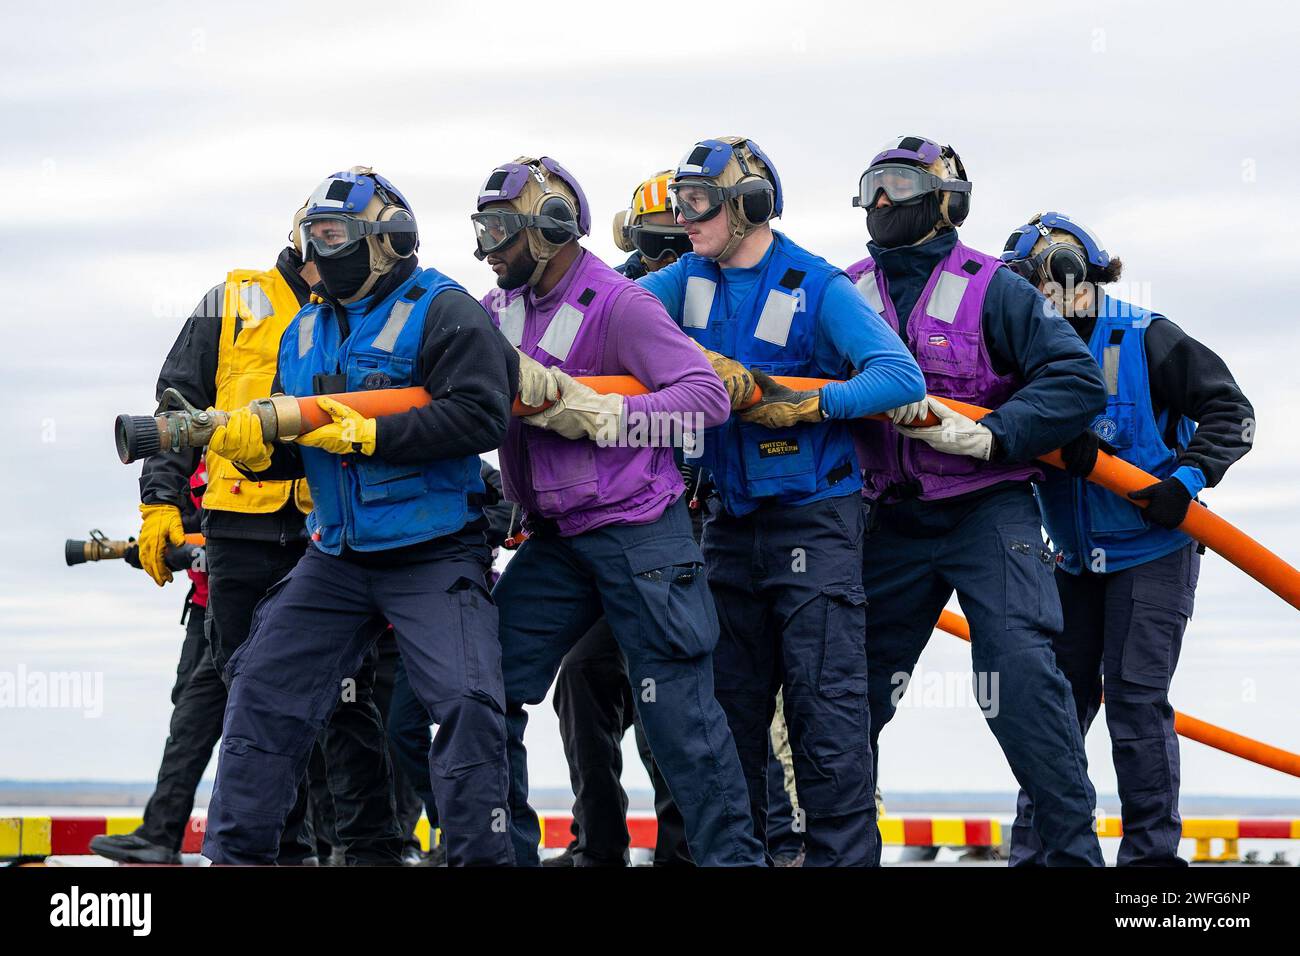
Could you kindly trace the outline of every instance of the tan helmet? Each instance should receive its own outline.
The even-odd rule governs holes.
[[[503,203],[529,223],[524,228],[530,253],[537,264],[528,280],[528,285],[535,285],[540,279],[548,263],[563,246],[590,232],[590,214],[585,195],[574,177],[551,157],[535,158],[522,156],[493,170],[478,192],[477,209],[481,213],[492,204]]]
[[[418,247],[418,232],[410,205],[392,183],[366,166],[353,166],[346,172],[334,174],[321,183],[294,217],[295,248],[306,258],[305,220],[326,219],[347,220],[362,225],[356,238],[364,238],[368,249],[370,272],[366,280],[352,296],[338,300],[343,304],[349,304],[367,296],[378,280],[393,269],[396,263],[413,255]]]
[[[678,165],[673,179],[674,187],[700,178],[726,194],[725,207],[730,235],[728,242],[717,258],[723,260],[729,257],[745,236],[782,213],[783,197],[780,179],[772,163],[756,143],[746,137],[728,136],[697,142]]]

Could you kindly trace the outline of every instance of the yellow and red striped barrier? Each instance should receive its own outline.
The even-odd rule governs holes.
[[[102,834],[129,833],[141,824],[140,817],[29,816],[25,817],[0,817],[0,858],[27,856],[88,855],[90,838]],[[1003,841],[1003,822],[993,818],[923,817],[885,817],[878,822],[884,846],[999,846]],[[1191,818],[1183,820],[1183,838],[1197,841],[1196,862],[1236,860],[1239,839],[1279,839],[1300,840],[1300,819],[1239,819]],[[555,814],[542,817],[542,848],[562,849],[570,842],[571,815]],[[627,819],[632,848],[654,848],[657,829],[655,817],[634,815]],[[182,850],[188,854],[201,851],[205,818],[195,815],[187,828]],[[1123,834],[1119,817],[1102,817],[1098,823],[1098,836],[1115,839]],[[422,817],[415,830],[423,847],[428,850],[430,838],[428,822]],[[1224,840],[1224,851],[1213,855],[1211,840]]]

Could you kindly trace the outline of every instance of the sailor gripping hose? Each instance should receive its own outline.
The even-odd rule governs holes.
[[[115,439],[120,459],[126,464],[163,451],[202,447],[227,417],[227,411],[196,409],[173,389],[165,390],[158,414],[151,416],[118,415],[115,424]],[[1204,506],[1190,508],[1179,529],[1237,566],[1293,606],[1300,610],[1300,571]],[[277,395],[251,403],[267,441],[288,441],[333,420],[319,405],[318,396],[298,397]],[[433,401],[420,386],[344,393],[328,396],[369,418],[400,413]],[[1154,476],[1102,450],[1086,479],[1123,497],[1157,482]],[[645,395],[647,387],[630,376],[588,376],[578,379],[600,394]],[[796,390],[818,389],[832,381],[818,378],[774,377],[776,382]],[[976,421],[990,410],[942,397],[942,403]],[[1059,467],[1064,467],[1059,450],[1040,456],[1041,461]],[[543,409],[523,405],[516,399],[513,410],[515,415],[531,415]],[[940,423],[932,414],[912,425],[931,426]],[[756,385],[751,404],[762,397]],[[1145,501],[1133,501],[1142,508]]]

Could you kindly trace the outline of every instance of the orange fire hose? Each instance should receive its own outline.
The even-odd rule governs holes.
[[[1300,778],[1300,755],[1267,744],[1179,712],[1175,710],[1175,730],[1179,735],[1241,758]],[[937,623],[937,628],[969,642],[970,638],[969,623],[963,616],[944,608]]]
[[[1192,505],[1180,530],[1218,553],[1296,608],[1300,610],[1300,571],[1206,507]],[[1159,480],[1135,466],[1103,452],[1099,452],[1096,465],[1087,479],[1123,497]],[[644,394],[648,389],[631,376],[594,376],[579,379],[601,394],[618,393],[628,395]],[[829,383],[827,379],[791,377],[776,377],[776,381],[796,390],[817,389]],[[941,399],[946,405],[975,421],[989,413],[988,409],[949,399]],[[1064,467],[1060,454],[1054,451],[1041,456],[1039,460],[1060,468]],[[531,409],[515,400],[515,415],[532,413],[541,409]],[[939,421],[931,416],[917,425],[936,425]],[[1140,507],[1146,507],[1146,502],[1132,502]],[[754,401],[759,400],[757,387]],[[880,414],[868,417],[883,418]]]

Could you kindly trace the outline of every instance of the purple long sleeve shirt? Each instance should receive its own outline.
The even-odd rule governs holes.
[[[562,534],[573,535],[612,523],[640,524],[656,520],[683,491],[665,424],[671,420],[686,425],[698,440],[703,429],[722,423],[731,414],[727,393],[702,352],[670,319],[657,297],[624,278],[585,249],[553,290],[538,298],[530,290],[506,296],[493,291],[482,302],[511,343],[547,367],[559,367],[573,375],[630,375],[646,385],[648,393],[623,399],[627,442],[604,448],[587,439],[570,440],[514,420],[500,456],[507,495],[531,514],[556,521]],[[652,448],[640,440],[651,435]]]

